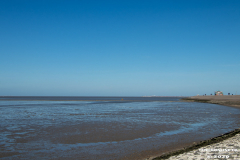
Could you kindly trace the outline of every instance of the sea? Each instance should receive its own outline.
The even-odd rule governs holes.
[[[18,97],[2,96],[0,99],[0,158],[4,160],[7,159],[66,159],[107,160],[111,159],[122,160],[140,160],[159,155],[188,146],[194,143],[215,137],[240,127],[240,109],[236,108],[212,104],[192,102],[185,102],[180,99],[183,97],[35,97],[31,96],[27,97]]]

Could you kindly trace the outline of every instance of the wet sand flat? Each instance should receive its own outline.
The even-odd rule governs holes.
[[[240,110],[235,108],[228,107],[212,104],[189,102],[183,102],[177,100],[173,101],[129,102],[115,102],[105,101],[99,102],[93,101],[28,101],[0,101],[0,126],[0,133],[2,138],[0,140],[0,155],[1,159],[94,159],[115,159],[119,160],[124,159],[134,160],[145,159],[152,156],[161,154],[187,146],[191,144],[214,137],[232,130],[236,128],[240,125]]]

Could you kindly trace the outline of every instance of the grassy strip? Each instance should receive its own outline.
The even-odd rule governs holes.
[[[197,149],[201,148],[202,147],[216,143],[218,143],[222,141],[232,137],[239,133],[240,133],[240,129],[236,129],[232,131],[221,135],[222,136],[215,137],[208,140],[202,141],[201,141],[198,143],[182,149],[168,153],[155,158],[152,160],[157,160],[166,159],[172,156],[174,156],[187,152]]]

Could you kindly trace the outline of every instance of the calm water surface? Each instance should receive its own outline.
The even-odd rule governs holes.
[[[178,148],[228,132],[239,127],[240,117],[240,109],[228,107],[213,104],[182,102],[178,98],[172,97],[165,98],[147,97],[48,97],[1,97],[0,104],[0,158],[5,159],[72,159],[142,159]]]

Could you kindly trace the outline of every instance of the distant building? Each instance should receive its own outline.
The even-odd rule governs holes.
[[[223,95],[223,92],[221,91],[215,91],[215,95]]]

